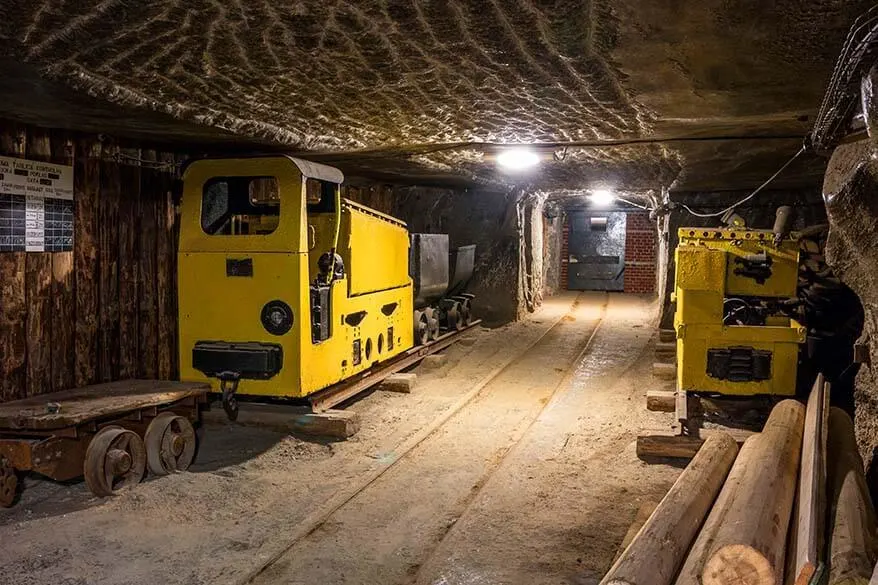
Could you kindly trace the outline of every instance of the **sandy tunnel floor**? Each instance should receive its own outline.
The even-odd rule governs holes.
[[[524,321],[493,330],[477,330],[447,351],[446,365],[435,371],[419,371],[418,387],[409,395],[376,392],[348,407],[361,413],[362,429],[351,441],[333,443],[306,441],[267,429],[209,424],[205,428],[197,460],[188,473],[151,480],[111,500],[92,499],[81,482],[66,486],[30,477],[17,507],[0,511],[0,584],[239,584],[250,579],[257,584],[355,584],[596,583],[609,566],[640,505],[662,497],[681,470],[669,465],[646,465],[635,458],[634,443],[638,430],[668,424],[668,416],[645,411],[645,391],[656,384],[650,376],[655,313],[650,301],[636,296],[570,293],[550,298],[538,312]],[[409,450],[428,427],[471,393],[474,386],[510,363],[435,431]]]

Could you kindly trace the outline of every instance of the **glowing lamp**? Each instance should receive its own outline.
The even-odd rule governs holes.
[[[607,206],[613,203],[615,197],[612,191],[608,190],[595,190],[588,196],[591,203],[597,206]]]
[[[539,155],[532,150],[524,148],[516,148],[514,149],[507,149],[502,151],[497,154],[496,159],[498,166],[505,170],[512,171],[523,171],[532,168],[538,164],[540,160]]]

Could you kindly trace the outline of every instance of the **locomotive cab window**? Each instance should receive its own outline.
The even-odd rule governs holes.
[[[275,177],[215,177],[204,184],[202,196],[201,223],[203,231],[209,235],[265,235],[274,232],[278,225],[280,214],[280,202],[279,183]]]
[[[337,184],[312,178],[307,178],[305,182],[305,188],[307,208],[307,213],[335,213],[335,192],[338,187]]]

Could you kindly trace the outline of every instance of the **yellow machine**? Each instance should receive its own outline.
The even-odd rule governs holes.
[[[730,228],[680,228],[679,243],[675,253],[676,267],[675,295],[676,309],[674,321],[677,339],[677,377],[679,390],[737,395],[773,394],[778,395],[795,395],[799,344],[806,342],[806,330],[784,308],[796,302],[799,264],[799,244],[795,235],[782,237],[770,230],[753,230],[738,226]]]
[[[198,160],[187,167],[183,180],[178,269],[181,380],[209,381],[216,391],[222,391],[231,417],[235,393],[278,398],[302,398],[412,348],[414,333],[412,280],[409,275],[409,234],[403,222],[340,197],[341,172],[334,168],[275,154],[264,157]]]

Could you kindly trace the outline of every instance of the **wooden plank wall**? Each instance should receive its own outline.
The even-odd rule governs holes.
[[[0,402],[98,382],[135,377],[170,379],[177,377],[176,252],[176,219],[172,190],[181,157],[90,135],[32,127],[0,120],[0,154],[74,166],[74,251],[62,253],[0,253]]]

